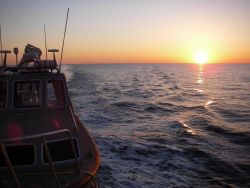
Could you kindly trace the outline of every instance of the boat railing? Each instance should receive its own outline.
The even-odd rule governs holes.
[[[60,184],[58,177],[56,173],[56,171],[52,161],[52,157],[51,157],[50,153],[45,137],[43,137],[43,142],[45,150],[45,153],[48,160],[51,171],[52,171],[53,177],[55,181],[57,187],[59,188],[61,187]]]
[[[0,53],[3,54],[4,54],[4,59],[1,67],[0,68],[6,68],[7,64],[7,54],[12,52],[8,50],[1,50]]]
[[[61,187],[55,167],[53,163],[50,151],[48,146],[47,143],[46,137],[56,134],[65,133],[68,135],[70,142],[70,146],[74,156],[75,166],[74,174],[79,175],[80,173],[80,168],[77,157],[77,154],[73,140],[73,136],[70,130],[68,129],[63,129],[61,130],[60,130],[49,132],[38,134],[28,136],[20,137],[9,139],[5,139],[1,140],[0,145],[0,151],[8,168],[10,171],[16,183],[16,187],[19,188],[21,188],[21,185],[19,181],[16,173],[10,159],[3,143],[16,141],[20,140],[33,139],[41,139],[44,146],[45,154],[48,160],[49,166],[54,179],[57,187],[59,188]]]

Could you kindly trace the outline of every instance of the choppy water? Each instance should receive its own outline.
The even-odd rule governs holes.
[[[100,187],[230,187],[250,187],[250,65],[205,65],[201,67],[197,65],[184,65],[169,64],[165,65],[65,65],[63,69],[67,76],[70,95],[76,112],[97,141],[101,154],[101,167],[97,177]]]

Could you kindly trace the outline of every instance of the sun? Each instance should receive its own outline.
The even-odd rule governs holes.
[[[208,63],[208,58],[209,60],[208,53],[204,51],[197,51],[194,55],[194,57],[193,57],[196,64],[204,64]]]

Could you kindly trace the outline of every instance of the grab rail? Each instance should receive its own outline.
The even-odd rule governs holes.
[[[70,131],[66,132],[68,133],[70,137],[70,141],[71,149],[73,153],[75,162],[75,168],[76,166],[75,172],[78,176],[80,173],[80,167],[77,159],[77,155],[73,140],[73,137]]]
[[[40,134],[30,135],[32,136],[19,137],[12,139],[4,139],[0,141],[3,142],[7,142],[20,140],[36,138],[34,139],[42,139],[42,141],[44,145],[45,153],[48,160],[49,164],[51,170],[56,183],[56,186],[59,188],[61,187],[55,168],[53,164],[52,158],[49,150],[48,145],[46,141],[46,137],[51,135],[61,133],[65,133],[67,134],[70,141],[70,146],[74,156],[75,166],[74,174],[79,175],[80,173],[80,168],[77,157],[77,153],[74,145],[73,138],[73,137],[69,129],[61,129],[63,130],[54,131]],[[7,153],[3,144],[4,143],[0,143],[1,154],[2,153],[4,157],[4,159],[14,178],[18,188],[21,188],[21,186],[13,167]]]
[[[55,168],[53,164],[51,156],[49,150],[48,145],[47,145],[45,137],[43,137],[43,143],[45,147],[45,153],[48,160],[49,164],[51,170],[56,183],[56,186],[59,188],[61,187],[57,176]]]
[[[27,139],[40,138],[44,136],[49,136],[54,134],[66,132],[70,132],[69,129],[62,129],[60,130],[47,132],[39,134],[36,134],[28,136],[19,137],[8,139],[4,139],[0,140],[1,143],[5,142],[9,142],[23,140]]]

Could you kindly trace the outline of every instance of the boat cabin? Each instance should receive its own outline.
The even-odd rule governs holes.
[[[0,76],[0,110],[7,109],[13,111],[20,109],[24,110],[38,108],[42,109],[46,108],[55,107],[65,107],[68,103],[67,98],[67,94],[65,88],[65,80],[64,75],[59,73],[55,74],[45,73],[29,74],[14,74],[10,76]]]
[[[0,175],[0,187],[7,185],[10,187],[17,185],[17,187],[31,187],[35,186],[44,187],[61,187],[60,185],[72,187],[81,187],[92,180],[97,171],[100,162],[98,150],[94,141],[85,128],[74,113],[67,89],[65,76],[58,68],[54,54],[54,60],[40,60],[41,51],[31,45],[26,45],[25,53],[19,64],[13,68],[6,65],[6,55],[10,51],[2,51],[5,55],[4,62],[0,68]],[[49,50],[54,53],[58,50]],[[12,176],[9,175],[11,171]]]
[[[30,73],[15,73],[12,75],[1,76],[0,79],[0,130],[0,136],[1,140],[8,144],[5,146],[10,158],[16,160],[11,160],[14,166],[34,166],[38,160],[38,152],[33,139],[34,137],[49,134],[51,138],[55,132],[53,142],[50,141],[49,147],[53,147],[53,155],[58,155],[53,157],[56,161],[60,161],[74,159],[73,155],[67,154],[68,153],[66,146],[70,138],[64,139],[65,135],[60,138],[60,134],[65,130],[69,130],[72,132],[76,127],[71,111],[71,107],[66,88],[66,83],[64,75],[60,73],[41,72],[37,73],[29,72]],[[0,154],[0,168],[6,165],[3,158]],[[40,155],[42,156],[40,160],[44,163],[48,162],[45,155],[43,157],[41,150]],[[78,154],[77,142],[75,139],[75,148]],[[32,140],[32,145],[27,141],[30,139]]]
[[[0,68],[0,187],[80,187],[90,183],[95,186],[94,177],[99,167],[100,161],[99,152],[94,141],[86,129],[74,113],[67,90],[65,75],[60,71],[61,67],[57,65],[55,55],[58,50],[54,49],[48,51],[53,53],[53,60],[40,60],[42,52],[39,48],[29,44],[25,48],[25,52],[20,62],[14,67],[8,67],[6,60],[7,54],[11,52],[7,50],[0,51],[0,53],[4,53],[4,60]],[[18,49],[14,48],[17,63],[17,57]]]

